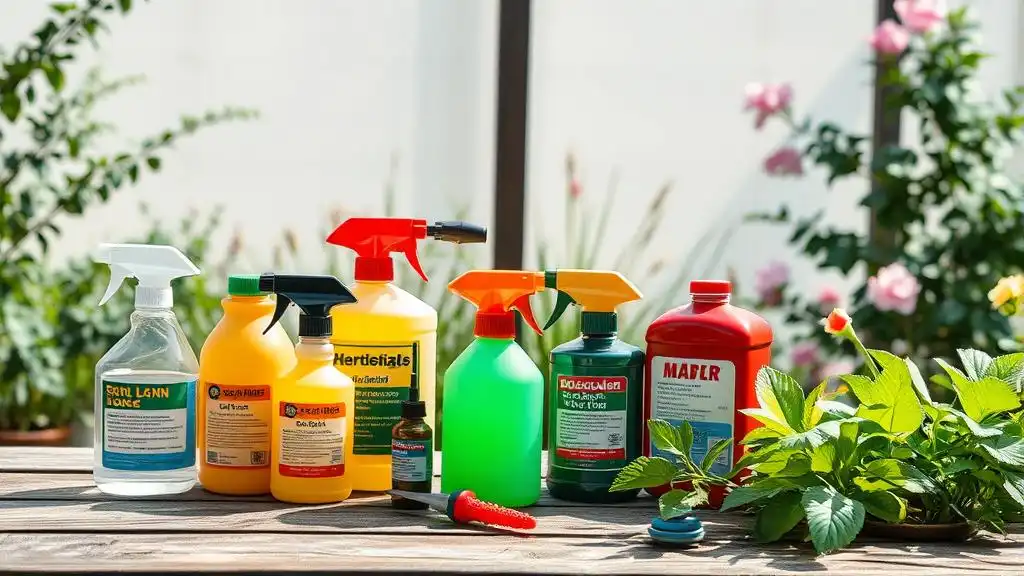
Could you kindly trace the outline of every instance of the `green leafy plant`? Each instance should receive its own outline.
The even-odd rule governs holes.
[[[927,33],[913,34],[903,54],[878,53],[885,74],[879,80],[886,95],[882,116],[916,122],[920,140],[910,145],[886,145],[869,158],[870,135],[854,133],[834,123],[797,118],[789,106],[789,90],[781,107],[767,108],[767,101],[755,102],[761,121],[766,114],[791,126],[790,140],[765,162],[770,173],[800,176],[805,164],[819,169],[829,187],[850,178],[870,182],[858,204],[872,210],[875,232],[842,229],[828,223],[824,210],[806,215],[782,205],[776,213],[753,215],[753,220],[783,223],[791,229],[790,244],[823,271],[856,280],[850,312],[874,348],[905,347],[911,358],[953,357],[959,345],[991,350],[1016,348],[1008,321],[991,308],[972,307],[967,303],[980,301],[1001,274],[1021,273],[1024,241],[1018,226],[1024,216],[1024,189],[1010,176],[1007,164],[1013,147],[1022,141],[1024,87],[1005,90],[998,101],[988,101],[977,89],[981,65],[988,56],[977,46],[978,24],[964,8],[951,11]],[[812,327],[819,314],[818,304],[789,290],[781,303],[787,322],[804,329],[796,333],[797,340],[818,340],[823,347],[834,345]],[[907,306],[892,306],[894,294]]]
[[[1024,353],[993,357],[974,349],[958,350],[963,369],[935,360],[949,376],[955,400],[949,404],[934,401],[916,364],[885,351],[864,349],[848,318],[830,318],[825,330],[849,341],[863,353],[869,375],[850,374],[840,377],[848,388],[827,394],[825,381],[806,395],[796,380],[768,366],[757,374],[756,389],[759,407],[742,412],[762,424],[740,441],[748,450],[727,477],[709,474],[704,463],[695,467],[687,455],[692,436],[686,423],[677,428],[660,421],[648,423],[656,447],[677,457],[676,464],[663,457],[637,459],[621,472],[612,490],[662,485],[670,481],[693,483],[693,490],[673,490],[661,497],[662,514],[675,515],[706,500],[708,485],[731,487],[721,509],[748,508],[757,511],[753,533],[759,541],[774,542],[801,525],[820,554],[848,546],[861,531],[867,518],[886,523],[926,524],[969,523],[972,527],[1002,531],[1007,518],[1017,517],[1024,506],[1024,431],[1022,427],[1021,386],[1024,370]],[[858,401],[855,407],[834,400],[838,394],[852,394]]]
[[[76,59],[78,50],[86,43],[97,43],[109,17],[130,13],[131,0],[90,0],[52,4],[50,16],[35,30],[30,39],[11,48],[0,48],[0,430],[35,430],[67,425],[77,410],[65,379],[66,364],[78,361],[64,356],[62,311],[68,304],[68,296],[84,292],[84,286],[64,284],[53,277],[46,258],[50,244],[59,237],[62,218],[82,216],[90,207],[107,202],[113,193],[135,183],[145,171],[156,172],[162,167],[161,155],[183,138],[220,122],[253,117],[253,112],[231,108],[183,118],[178,126],[111,153],[100,152],[99,137],[112,133],[114,126],[92,118],[96,103],[139,81],[135,77],[106,82],[94,71],[77,90],[67,87],[64,69]]]

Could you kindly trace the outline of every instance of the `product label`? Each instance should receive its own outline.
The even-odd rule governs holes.
[[[553,444],[555,451],[553,465],[563,468],[594,470],[616,470],[626,465],[627,405],[627,393],[628,379],[623,376],[584,376],[559,374],[557,379],[555,427]]]
[[[414,482],[423,482],[432,479],[432,464],[433,456],[432,443],[430,439],[418,440],[402,440],[394,439],[392,443],[392,478],[397,481]]]
[[[335,344],[334,366],[353,380],[355,387],[355,416],[353,439],[355,455],[387,455],[391,453],[392,428],[400,421],[402,401],[408,400],[410,387],[416,383],[419,367],[418,348],[416,343],[404,344]]]
[[[346,408],[344,403],[315,404],[279,402],[280,442],[278,449],[278,471],[283,476],[310,478],[322,478],[343,476],[345,469]]]
[[[261,468],[269,466],[271,419],[272,411],[269,385],[227,385],[205,382],[203,386],[206,402],[204,436],[206,453],[205,462],[210,465],[237,468]]]
[[[196,457],[195,442],[195,380],[169,383],[122,382],[103,379],[101,383],[103,390],[102,417],[102,463],[104,467],[117,470],[146,471],[170,470],[194,466]]]
[[[694,439],[690,457],[699,464],[712,445],[724,438],[732,437],[735,412],[735,395],[736,373],[734,364],[728,361],[678,358],[656,356],[651,361],[651,418],[665,420],[677,426],[684,420],[689,422],[693,429]],[[720,475],[728,473],[732,466],[734,445],[738,439],[733,442],[716,460],[710,471]],[[671,459],[671,455],[655,449],[652,442],[651,453]]]

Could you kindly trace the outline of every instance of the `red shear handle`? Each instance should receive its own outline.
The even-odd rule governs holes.
[[[460,523],[478,522],[491,525],[519,529],[534,529],[537,521],[531,515],[495,504],[478,500],[473,492],[468,490],[463,490],[453,495],[455,500],[449,504],[449,515],[453,521]]]

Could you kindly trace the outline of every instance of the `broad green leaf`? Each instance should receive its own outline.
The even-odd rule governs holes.
[[[679,456],[689,457],[692,441],[692,429],[689,423],[685,421],[677,428],[667,421],[656,419],[650,419],[647,424],[651,440],[657,449]]]
[[[693,508],[701,505],[707,502],[708,495],[706,491],[702,489],[696,489],[692,491],[688,491],[679,489],[673,489],[665,493],[659,498],[659,511],[662,519],[667,520],[689,513]]]
[[[781,435],[779,431],[763,426],[752,429],[741,441],[740,444],[745,445],[756,443],[768,440],[778,439]]]
[[[802,496],[801,492],[793,490],[780,494],[774,498],[764,507],[758,511],[753,532],[754,537],[760,542],[765,543],[775,542],[792,530],[805,516],[801,500]]]
[[[914,390],[906,364],[902,362],[891,363],[874,382],[864,377],[844,376],[843,380],[849,385],[861,404],[857,411],[857,415],[880,424],[888,432],[913,432],[921,426],[924,416],[920,402]]]
[[[955,417],[960,421],[965,424],[972,434],[981,438],[992,437],[1002,434],[1001,429],[983,426],[973,419],[962,412],[953,408],[946,406],[942,406],[942,410]]]
[[[903,362],[899,357],[885,350],[873,349],[869,349],[869,353],[872,357],[881,367],[883,371],[891,366],[899,364]]]
[[[1009,496],[1021,506],[1024,506],[1024,477],[1009,471],[1003,469],[1002,474],[1004,480],[1003,487]]]
[[[802,476],[811,471],[811,459],[805,454],[790,450],[779,450],[772,454],[769,458],[758,464],[751,465],[750,468],[760,474],[777,478],[794,477]]]
[[[877,491],[865,494],[859,499],[863,504],[867,513],[889,523],[899,523],[905,520],[907,509],[907,502],[902,498],[888,491]]]
[[[962,472],[978,470],[981,467],[975,461],[967,458],[958,458],[947,465],[943,465],[942,461],[936,462],[940,469],[941,473],[945,476],[952,476]]]
[[[817,404],[822,395],[826,391],[827,380],[820,383],[808,394],[804,401],[803,412],[803,425],[805,430],[810,429],[817,425],[823,416],[823,411]]]
[[[822,473],[829,473],[837,470],[837,453],[835,445],[831,443],[826,443],[814,448],[811,457],[811,471]]]
[[[762,480],[734,488],[724,499],[721,510],[724,511],[772,497],[784,491],[796,489],[800,486],[790,479],[776,478],[766,478]]]
[[[979,423],[990,415],[1012,410],[1020,407],[1020,400],[1012,387],[1008,384],[998,379],[990,377],[985,377],[975,382],[963,380],[953,377],[953,383],[959,401],[965,414]]]
[[[808,524],[811,539],[817,552],[823,554],[845,547],[852,542],[863,527],[865,511],[863,504],[847,497],[827,486],[816,486],[803,491],[802,501]]]
[[[1019,352],[996,357],[986,372],[985,376],[996,378],[1006,382],[1010,384],[1018,394],[1021,392],[1022,384],[1022,379],[1024,379],[1024,352]]]
[[[883,459],[869,462],[862,467],[863,476],[854,477],[854,483],[863,490],[870,492],[897,488],[918,494],[922,494],[934,491],[938,488],[933,480],[912,465],[895,459]]]
[[[743,469],[755,464],[767,461],[772,458],[774,454],[780,451],[780,447],[776,444],[774,444],[755,449],[747,450],[734,466],[733,470],[730,474],[730,478]]]
[[[922,402],[929,406],[932,402],[932,400],[926,383],[918,367],[908,358],[904,360],[904,361],[911,378],[911,381]]]
[[[840,423],[840,433],[836,440],[836,460],[844,468],[849,466],[852,462],[857,450],[857,439],[859,432],[859,423],[852,421]]]
[[[984,377],[993,361],[991,357],[985,353],[981,351],[973,349],[957,349],[957,353],[964,367],[964,371],[970,380],[976,381],[980,380]]]
[[[723,438],[710,447],[699,465],[704,472],[709,472],[711,468],[715,463],[716,459],[732,444],[732,438]]]
[[[765,426],[780,433],[782,435],[787,435],[795,431],[785,421],[776,419],[775,415],[766,409],[762,408],[756,408],[754,409],[744,409],[738,410],[743,414],[753,418]]]
[[[775,420],[787,423],[793,430],[800,431],[805,430],[803,423],[804,419],[803,413],[804,399],[803,392],[799,384],[790,376],[772,368],[765,366],[758,371],[755,382],[755,390],[760,407],[772,414]]]
[[[671,481],[677,470],[675,464],[661,457],[650,457],[641,456],[625,466],[617,475],[608,491],[621,491],[642,488],[661,486]]]
[[[990,455],[999,462],[1013,466],[1020,467],[1024,467],[1024,438],[1003,433],[999,436],[988,438],[983,438],[979,440],[980,446]]]
[[[825,400],[817,402],[816,406],[826,413],[833,416],[844,417],[856,415],[856,408],[847,405],[837,401],[823,401]]]

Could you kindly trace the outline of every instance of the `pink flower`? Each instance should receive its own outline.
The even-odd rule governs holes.
[[[878,54],[893,55],[897,55],[903,52],[907,48],[910,38],[910,34],[907,29],[891,19],[887,19],[878,26],[868,41]]]
[[[945,19],[946,8],[944,0],[895,0],[893,6],[903,25],[912,32],[919,34],[929,32],[939,25]]]
[[[827,363],[818,371],[816,379],[823,380],[827,378],[849,374],[853,373],[855,369],[855,364],[850,359],[843,359],[833,362]]]
[[[841,303],[841,294],[833,287],[827,286],[822,288],[818,296],[818,302],[821,314],[827,314],[835,308],[839,307]]]
[[[571,199],[577,199],[581,196],[582,192],[582,187],[578,180],[577,181],[575,178],[570,181],[570,187],[569,191]]]
[[[814,341],[805,341],[795,344],[791,353],[791,358],[793,366],[797,367],[806,366],[813,366],[819,362],[819,347]]]
[[[908,315],[914,312],[921,287],[917,280],[903,264],[894,263],[880,269],[877,275],[868,279],[867,295],[869,299],[876,308],[883,311],[896,311],[903,315]]]
[[[755,122],[755,128],[760,129],[768,118],[778,113],[788,109],[792,98],[792,90],[788,84],[770,84],[750,83],[746,88],[746,98],[745,109],[752,109],[757,111]]]
[[[764,165],[765,172],[771,175],[803,175],[801,153],[796,149],[788,146],[779,149],[766,158]]]
[[[762,303],[771,306],[777,305],[781,303],[782,295],[782,288],[789,282],[789,267],[783,262],[773,261],[755,272],[755,289]]]

